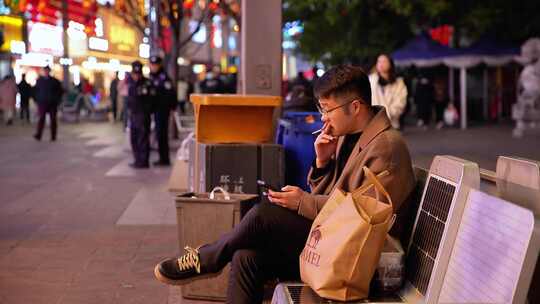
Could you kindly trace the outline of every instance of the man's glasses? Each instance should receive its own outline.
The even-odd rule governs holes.
[[[323,115],[327,115],[333,111],[340,108],[345,106],[353,102],[358,100],[359,99],[354,99],[350,101],[335,107],[327,110],[323,108],[319,102],[316,103],[316,107],[317,107],[319,113]]]

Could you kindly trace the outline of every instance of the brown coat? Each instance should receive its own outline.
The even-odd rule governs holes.
[[[334,166],[334,170],[326,175],[315,179],[311,178],[311,170],[308,175],[308,179],[312,192],[304,194],[299,205],[298,214],[310,219],[314,219],[325,203],[330,193],[337,188],[350,192],[358,188],[366,182],[362,168],[367,165],[376,175],[386,170],[390,173],[380,178],[381,182],[390,195],[394,204],[395,212],[397,212],[412,191],[415,185],[415,180],[410,155],[406,144],[400,133],[392,128],[384,108],[374,106],[376,113],[361,135],[346,163],[341,176],[337,176],[337,166]],[[344,137],[338,139],[337,152],[342,146]]]
[[[16,97],[18,90],[17,85],[13,77],[5,79],[0,82],[0,108],[4,110],[14,110],[16,106]]]

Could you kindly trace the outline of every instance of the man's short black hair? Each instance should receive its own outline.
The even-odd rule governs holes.
[[[360,98],[363,102],[369,106],[371,106],[371,88],[368,76],[361,67],[349,65],[337,65],[326,72],[316,81],[314,88],[314,94],[317,99],[322,98],[327,98],[332,97],[341,101],[342,102],[347,102],[356,98]]]

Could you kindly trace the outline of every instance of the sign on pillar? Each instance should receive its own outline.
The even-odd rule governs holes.
[[[281,61],[282,55],[281,50],[282,36],[281,32],[282,20],[282,0],[271,1],[263,0],[251,0],[249,1],[242,1],[241,48],[240,75],[240,94],[247,94],[272,95],[277,96],[281,95]]]

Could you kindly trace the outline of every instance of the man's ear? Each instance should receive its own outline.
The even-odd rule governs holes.
[[[362,101],[357,100],[352,103],[353,105],[353,113],[357,115],[358,114],[360,113],[362,109],[361,109],[364,105]]]

